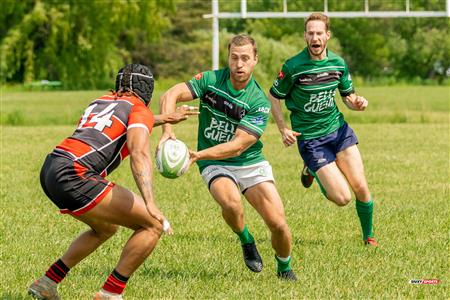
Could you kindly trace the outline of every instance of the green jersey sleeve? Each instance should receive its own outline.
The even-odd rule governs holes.
[[[249,112],[242,118],[238,126],[239,129],[246,131],[246,132],[255,136],[259,139],[262,135],[268,123],[271,106],[270,102],[268,100],[265,95],[263,95],[261,101],[257,101],[255,105],[251,107]]]
[[[287,64],[288,63],[285,63],[282,68],[280,72],[278,73],[277,77],[274,81],[272,86],[270,90],[270,94],[276,98],[281,99],[285,99],[286,97],[290,92],[293,86],[293,81],[292,74]]]
[[[354,90],[351,76],[347,65],[345,63],[345,68],[342,76],[340,77],[338,87],[340,94],[344,97],[354,93]]]
[[[212,71],[204,71],[206,72],[199,73],[196,75],[186,83],[192,94],[194,99],[198,98],[202,98],[206,92],[208,87],[208,85],[213,85],[215,82],[216,77],[214,72]]]

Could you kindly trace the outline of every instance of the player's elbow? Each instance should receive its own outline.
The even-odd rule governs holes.
[[[149,152],[143,149],[132,149],[134,150],[130,150],[130,159],[134,161],[148,161],[150,158]]]
[[[241,144],[237,144],[234,150],[234,157],[240,156],[248,147],[245,145]]]

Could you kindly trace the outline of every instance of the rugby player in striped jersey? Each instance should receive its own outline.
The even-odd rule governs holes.
[[[369,103],[365,98],[355,94],[351,77],[347,65],[343,59],[331,51],[327,49],[327,43],[331,36],[329,29],[329,17],[320,13],[313,13],[306,19],[304,37],[308,46],[302,51],[286,61],[274,82],[270,90],[269,98],[272,103],[272,113],[282,137],[285,147],[296,143],[304,162],[304,166],[301,175],[301,182],[306,188],[310,187],[315,177],[323,194],[331,201],[340,206],[346,206],[352,199],[352,190],[356,197],[356,209],[361,223],[363,240],[365,244],[377,246],[373,231],[373,201],[365,175],[362,159],[357,146],[358,142],[356,135],[345,121],[335,102],[336,88],[346,106],[351,110],[364,111]],[[285,124],[280,103],[280,99],[285,99],[286,108],[291,112],[291,129]]]
[[[176,103],[200,98],[200,109],[197,151],[191,153],[191,163],[197,162],[201,175],[211,194],[221,207],[223,217],[228,225],[238,236],[240,240],[246,265],[252,272],[261,272],[263,263],[256,247],[255,240],[245,222],[243,206],[241,202],[241,193],[263,218],[271,233],[277,268],[277,277],[286,280],[296,280],[295,274],[291,267],[291,234],[286,221],[283,204],[275,186],[271,167],[262,154],[262,145],[260,138],[267,124],[270,112],[270,103],[252,75],[253,70],[258,60],[256,42],[249,35],[236,35],[228,44],[228,67],[218,70],[199,73],[188,82],[175,85],[164,94],[160,101],[161,113],[169,113],[174,111]],[[160,142],[175,136],[170,125],[163,125],[163,135]]]
[[[172,229],[166,218],[156,205],[153,193],[152,166],[149,150],[149,136],[153,127],[166,123],[177,123],[198,112],[190,111],[190,107],[183,107],[172,113],[154,116],[148,106],[152,97],[154,82],[153,75],[148,67],[136,64],[130,64],[121,69],[117,74],[115,92],[102,96],[92,102],[85,111],[72,135],[61,142],[47,157],[41,170],[40,177],[42,188],[50,200],[59,208],[61,213],[68,214],[91,227],[73,241],[66,252],[46,271],[45,275],[33,282],[27,292],[37,299],[60,299],[57,290],[57,286],[70,270],[116,233],[119,226],[131,229],[133,233],[124,247],[119,261],[99,292],[95,294],[94,299],[115,300],[122,299],[122,293],[129,278],[150,254],[156,245],[163,231],[171,235]],[[141,197],[105,178],[129,155],[130,156],[131,170],[140,192]]]

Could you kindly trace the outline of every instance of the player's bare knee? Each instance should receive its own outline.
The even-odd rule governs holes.
[[[162,223],[161,225],[160,222],[156,222],[158,223],[152,224],[152,226],[143,227],[142,229],[146,231],[151,236],[155,236],[159,237],[162,235],[163,231]]]
[[[329,199],[335,203],[336,205],[341,206],[346,206],[351,200],[351,194],[341,193],[342,194],[337,194],[330,197]]]
[[[228,201],[230,202],[220,203],[222,211],[227,213],[230,214],[240,214],[242,211],[242,206],[240,202],[238,202]]]
[[[111,225],[104,226],[100,228],[93,229],[94,234],[100,239],[105,241],[106,240],[113,236],[118,230],[119,226],[113,224],[109,224]]]
[[[289,233],[289,228],[287,224],[284,220],[280,221],[277,221],[268,223],[269,230],[270,230],[272,234],[278,235],[282,235],[286,233]]]

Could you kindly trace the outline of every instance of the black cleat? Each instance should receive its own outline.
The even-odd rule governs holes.
[[[243,251],[244,261],[246,265],[251,271],[256,272],[261,272],[263,267],[263,263],[261,258],[256,247],[256,245],[253,241],[252,243],[244,244],[242,246]]]
[[[297,281],[297,278],[293,270],[289,270],[287,271],[281,272],[277,272],[277,275],[279,279],[290,281]]]
[[[301,181],[302,185],[306,188],[309,188],[312,184],[314,180],[314,178],[310,173],[306,165],[305,164],[301,173]]]

